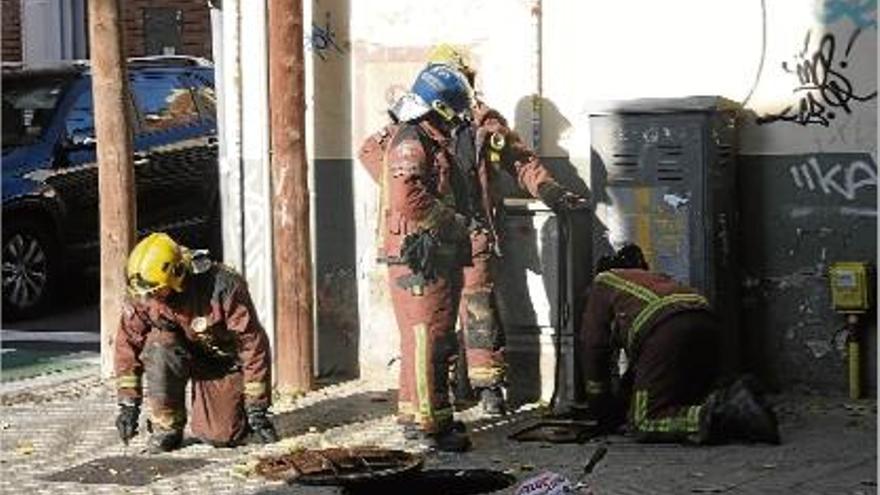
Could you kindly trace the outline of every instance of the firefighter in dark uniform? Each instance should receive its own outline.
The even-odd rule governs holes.
[[[271,402],[271,356],[268,338],[258,319],[243,277],[221,264],[212,262],[205,253],[195,252],[179,245],[166,234],[154,233],[141,240],[130,254],[127,267],[129,291],[115,342],[115,369],[120,410],[116,423],[121,438],[126,444],[136,433],[143,394],[142,379],[146,376],[150,415],[147,425],[151,433],[148,444],[151,452],[165,452],[180,447],[187,418],[185,390],[188,381],[192,382],[192,433],[201,440],[215,446],[234,446],[243,442],[251,431],[262,442],[277,442],[278,437],[267,412]]]
[[[776,417],[753,377],[740,377],[728,385],[719,387],[719,326],[704,296],[664,274],[650,271],[640,248],[631,244],[623,247],[615,255],[601,258],[597,264],[597,273],[589,293],[581,329],[586,392],[590,414],[606,428],[612,430],[628,416],[628,426],[638,440],[646,442],[683,442],[708,444],[739,440],[772,443],[780,443]],[[612,390],[612,367],[617,365],[612,358],[617,350],[623,351],[629,364],[616,394]]]
[[[448,388],[449,368],[457,347],[454,334],[456,311],[462,284],[462,262],[467,253],[469,220],[457,209],[465,199],[459,189],[455,159],[449,148],[450,137],[465,123],[461,115],[470,107],[471,89],[460,74],[442,66],[434,66],[421,71],[413,85],[411,105],[404,113],[390,140],[381,169],[383,198],[379,224],[389,275],[392,302],[400,333],[401,359],[399,387],[398,418],[408,438],[422,440],[428,447],[449,451],[462,451],[469,448],[470,440],[461,425],[454,423]]]
[[[456,155],[474,187],[468,191],[472,196],[479,227],[471,231],[471,261],[464,269],[464,284],[459,308],[460,340],[466,361],[467,379],[481,401],[484,411],[492,415],[503,414],[506,410],[504,388],[506,380],[505,338],[494,299],[495,267],[504,247],[497,225],[497,211],[503,198],[497,194],[494,185],[501,174],[505,173],[516,178],[520,187],[555,211],[578,205],[586,200],[557,183],[535,154],[509,125],[500,113],[475,96],[470,111],[470,125],[455,136]],[[462,73],[473,88],[477,76],[465,49],[446,44],[440,44],[433,48],[428,57],[428,63],[448,66]],[[462,379],[465,374],[459,373],[456,378]],[[463,387],[455,387],[455,391],[462,391]]]
[[[469,222],[470,259],[464,264],[458,315],[461,332],[457,335],[460,348],[455,377],[460,381],[455,388],[456,399],[466,404],[472,387],[481,401],[484,411],[492,415],[503,414],[506,410],[504,391],[506,364],[504,353],[505,340],[494,301],[494,268],[501,250],[496,220],[496,211],[500,199],[493,187],[499,173],[507,173],[517,178],[520,186],[555,210],[586,201],[557,183],[516,133],[509,128],[506,119],[473,95],[467,117],[469,125],[461,126],[448,140],[448,146],[459,170],[457,180],[461,195],[466,200],[457,202],[456,208]],[[400,126],[399,122],[408,120],[420,107],[417,97],[409,92],[399,99],[388,113],[394,122],[368,138],[360,150],[359,157],[375,179],[379,180],[384,162],[379,158],[384,156],[388,142]],[[476,73],[470,65],[464,50],[442,43],[428,54],[428,67],[437,66],[446,67],[463,76],[472,89]]]

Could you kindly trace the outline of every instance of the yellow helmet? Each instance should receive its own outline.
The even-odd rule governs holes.
[[[177,292],[181,292],[189,261],[188,250],[175,242],[171,237],[164,233],[153,233],[140,241],[132,251],[128,259],[127,268],[128,289],[133,296],[145,296],[165,287],[169,287]]]
[[[466,49],[443,43],[435,46],[428,54],[428,64],[439,64],[446,65],[462,73],[468,79],[469,83],[473,86],[474,79],[476,72],[471,65],[470,57]]]

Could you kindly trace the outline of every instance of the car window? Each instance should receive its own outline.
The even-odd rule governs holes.
[[[94,126],[92,91],[88,89],[80,93],[70,110],[65,120],[65,124],[67,136],[71,137],[75,136],[82,137],[94,137],[95,133]]]
[[[198,123],[199,115],[191,91],[181,80],[177,75],[147,72],[134,74],[132,78],[132,88],[142,120],[142,131],[149,133]]]
[[[7,149],[30,144],[41,138],[46,128],[50,125],[57,106],[69,80],[61,78],[31,79],[18,78],[13,80],[4,79],[2,95],[2,148]]]

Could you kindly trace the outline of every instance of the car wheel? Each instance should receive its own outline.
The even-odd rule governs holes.
[[[19,319],[36,315],[45,309],[54,295],[54,290],[57,284],[59,263],[57,244],[46,228],[37,223],[7,222],[3,225],[2,236],[2,284],[4,319]]]

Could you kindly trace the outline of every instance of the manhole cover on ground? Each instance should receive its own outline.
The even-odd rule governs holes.
[[[210,461],[190,458],[164,457],[153,456],[149,457],[119,456],[113,456],[94,460],[41,478],[48,481],[67,482],[75,482],[87,484],[114,484],[128,486],[144,486],[160,479],[177,475],[200,468],[210,463]]]
[[[336,448],[305,450],[260,459],[255,470],[257,474],[272,480],[283,480],[289,483],[297,483],[309,485],[346,485],[371,480],[385,479],[398,476],[422,468],[423,457],[402,451],[367,447]]]

